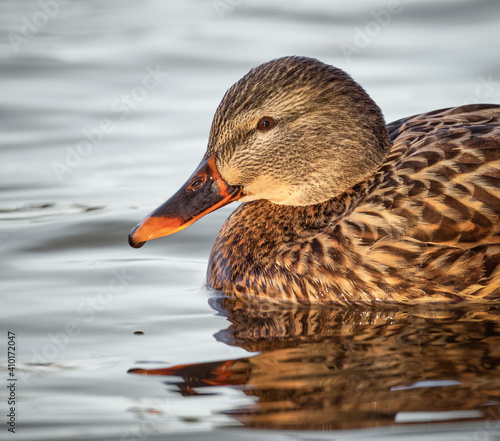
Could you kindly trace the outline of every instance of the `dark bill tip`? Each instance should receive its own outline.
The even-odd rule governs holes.
[[[133,237],[136,230],[138,229],[139,225],[138,225],[131,230],[128,237],[128,242],[131,247],[136,248],[140,248],[146,243],[144,242],[136,242]]]

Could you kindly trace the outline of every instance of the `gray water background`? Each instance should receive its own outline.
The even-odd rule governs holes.
[[[152,242],[140,250],[130,249],[125,239],[130,228],[179,187],[192,172],[203,155],[213,112],[227,88],[254,66],[280,56],[296,54],[315,57],[348,71],[380,105],[388,121],[433,109],[475,102],[500,102],[500,3],[496,1],[380,1],[344,2],[306,1],[132,1],[128,0],[49,2],[3,0],[0,6],[0,187],[1,308],[0,363],[6,366],[7,331],[16,332],[18,385],[18,432],[14,437],[1,426],[1,440],[132,439],[137,434],[147,439],[253,439],[257,432],[227,429],[236,423],[220,411],[253,403],[251,398],[232,388],[221,389],[218,394],[194,401],[169,393],[158,379],[127,375],[127,370],[139,361],[178,364],[243,357],[247,351],[216,341],[212,335],[229,326],[225,318],[216,315],[207,302],[210,294],[203,286],[208,255],[220,225],[234,207],[224,208],[174,236]],[[330,433],[271,432],[264,439],[386,439],[384,433],[373,431]],[[436,429],[397,429],[416,439],[427,430],[437,439],[459,439],[479,432],[474,424],[456,427],[452,424]],[[147,79],[156,70],[156,82]],[[7,406],[3,394],[0,406]]]

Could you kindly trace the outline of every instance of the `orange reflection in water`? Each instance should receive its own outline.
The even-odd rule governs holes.
[[[196,396],[196,389],[224,385],[240,388],[244,393],[258,398],[255,405],[228,410],[227,414],[249,427],[284,429],[342,429],[393,425],[411,422],[492,420],[500,417],[500,310],[468,309],[440,310],[431,308],[389,309],[287,308],[283,306],[244,303],[234,299],[214,298],[211,305],[231,321],[231,327],[215,335],[217,339],[259,354],[248,358],[176,366],[164,369],[131,369],[132,373],[147,375],[174,376],[183,378],[176,384],[182,394]]]

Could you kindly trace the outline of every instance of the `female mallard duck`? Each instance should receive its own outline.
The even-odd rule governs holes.
[[[471,105],[436,111],[403,119],[386,126],[380,109],[360,86],[343,71],[310,58],[284,57],[264,64],[252,70],[228,90],[215,114],[205,155],[199,167],[180,190],[131,231],[129,242],[133,247],[140,247],[145,241],[177,232],[206,214],[235,200],[244,202],[226,221],[219,234],[210,257],[207,280],[210,287],[241,298],[252,296],[279,301],[347,304],[457,302],[492,302],[500,298],[500,105]]]

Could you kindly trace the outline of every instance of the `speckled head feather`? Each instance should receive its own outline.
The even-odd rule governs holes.
[[[216,153],[216,164],[221,175],[228,184],[242,187],[244,195],[243,202],[261,199],[284,205],[304,206],[323,202],[341,193],[364,178],[384,161],[391,145],[381,111],[361,86],[343,71],[314,59],[302,57],[285,57],[264,64],[252,70],[228,90],[217,109],[212,125],[206,157]],[[258,123],[265,116],[276,122],[271,130],[257,130]]]

